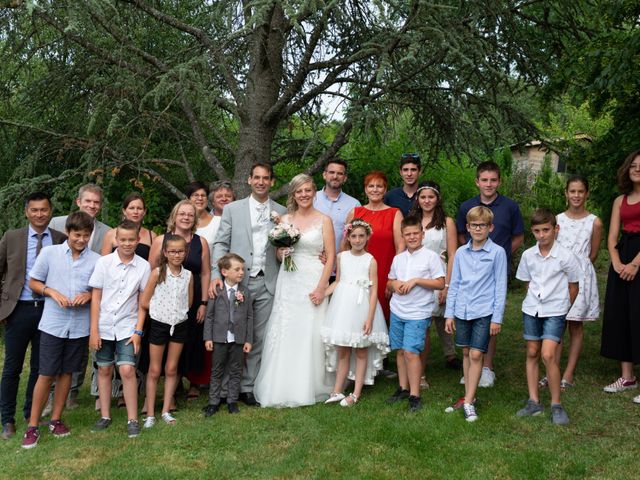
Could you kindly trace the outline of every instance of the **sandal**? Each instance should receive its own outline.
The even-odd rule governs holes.
[[[575,382],[573,383],[568,381],[564,379],[562,379],[561,382],[561,389],[564,390],[569,389],[567,388],[572,388],[575,386]]]
[[[358,398],[355,394],[351,393],[340,401],[340,405],[344,407],[348,407],[352,406],[357,403],[358,399]]]
[[[539,388],[547,388],[548,386],[548,379],[546,376],[539,380],[538,384]]]
[[[162,420],[167,424],[171,425],[175,425],[176,424],[176,420],[171,413],[167,412],[163,412],[161,416]]]
[[[324,403],[326,404],[330,404],[340,402],[345,398],[345,394],[339,392],[337,393],[331,393],[329,397]]]

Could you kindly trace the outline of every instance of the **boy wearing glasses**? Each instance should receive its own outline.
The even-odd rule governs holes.
[[[511,263],[512,254],[522,245],[524,238],[524,224],[520,210],[516,202],[498,193],[498,189],[501,183],[500,167],[494,161],[487,161],[479,164],[476,170],[476,178],[475,183],[479,190],[479,195],[463,202],[459,209],[456,219],[456,225],[458,233],[458,243],[462,245],[470,240],[470,236],[466,228],[466,215],[471,208],[478,206],[488,207],[493,213],[493,228],[488,236],[492,241],[504,249],[507,257],[507,274]],[[487,353],[484,358],[483,369],[479,387],[493,387],[496,378],[493,369],[493,359],[496,348],[496,337],[491,337]]]
[[[468,243],[458,248],[455,256],[445,311],[445,331],[450,334],[456,331],[456,345],[463,349],[463,364],[465,395],[444,411],[450,413],[462,407],[465,419],[469,422],[476,421],[475,398],[483,367],[483,358],[488,349],[489,339],[500,332],[505,307],[507,283],[507,258],[504,249],[488,238],[493,228],[493,212],[486,206],[476,206],[469,210],[466,217],[466,230],[471,238]]]
[[[547,209],[538,209],[532,214],[531,229],[538,243],[523,253],[515,277],[527,284],[527,293],[522,305],[524,328],[524,338],[527,342],[526,370],[529,398],[524,408],[517,412],[517,416],[538,416],[544,411],[539,399],[539,360],[542,359],[545,365],[551,399],[551,419],[554,424],[565,425],[569,423],[569,418],[560,401],[561,377],[559,366],[555,359],[555,351],[563,336],[565,327],[565,318],[578,294],[579,288],[580,266],[573,252],[565,248],[555,241],[558,229],[555,215]]]
[[[400,172],[403,182],[403,186],[388,191],[384,196],[384,202],[386,205],[400,209],[405,218],[408,214],[417,197],[416,194],[418,189],[419,179],[422,169],[420,156],[415,153],[406,153],[401,155],[400,164]]]

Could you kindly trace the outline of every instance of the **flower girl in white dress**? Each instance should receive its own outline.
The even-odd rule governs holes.
[[[355,219],[345,226],[345,237],[350,249],[339,254],[337,260],[336,281],[328,288],[327,293],[332,295],[322,330],[322,339],[325,344],[326,351],[327,371],[336,372],[336,381],[330,397],[325,403],[339,403],[343,406],[351,406],[358,401],[364,384],[373,385],[376,372],[382,369],[382,360],[389,351],[389,338],[382,310],[377,298],[377,264],[375,258],[364,249],[372,232],[371,225],[360,219]],[[343,392],[347,377],[355,380],[354,391],[346,397]]]

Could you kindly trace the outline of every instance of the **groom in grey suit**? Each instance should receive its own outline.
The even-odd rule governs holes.
[[[215,289],[222,285],[220,273],[217,267],[218,260],[228,252],[236,253],[245,259],[245,274],[242,285],[248,288],[254,301],[254,338],[253,347],[248,356],[240,388],[241,398],[247,405],[257,405],[253,393],[254,382],[259,370],[267,322],[271,312],[279,267],[274,248],[268,241],[268,233],[274,225],[270,219],[270,212],[274,211],[281,215],[286,214],[286,209],[269,198],[269,191],[274,182],[272,166],[265,163],[257,163],[252,166],[248,182],[252,192],[250,196],[226,205],[223,212],[219,229],[214,242],[212,262],[214,266],[212,270],[212,280],[209,293],[214,296]]]

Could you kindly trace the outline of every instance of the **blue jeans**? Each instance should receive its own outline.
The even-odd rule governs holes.
[[[564,333],[566,323],[565,320],[566,315],[547,317],[532,316],[523,312],[524,332],[523,338],[528,341],[541,341],[545,339],[551,340],[560,343]]]
[[[490,338],[490,327],[492,315],[486,316],[475,319],[465,320],[455,317],[456,335],[456,345],[462,348],[471,348],[486,353],[487,351]]]
[[[15,424],[15,416],[19,383],[24,361],[29,344],[31,342],[30,370],[23,409],[23,418],[30,418],[33,390],[38,377],[39,363],[40,333],[38,326],[43,310],[43,302],[40,302],[38,307],[34,306],[33,302],[19,302],[12,313],[6,320],[4,338],[5,342],[4,363],[0,385],[0,408],[2,419],[2,425],[9,423]]]

